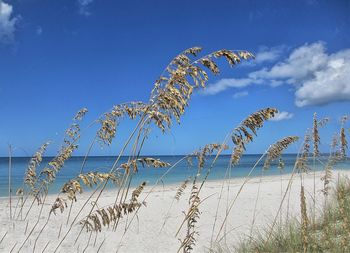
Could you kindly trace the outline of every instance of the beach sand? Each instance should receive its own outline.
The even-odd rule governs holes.
[[[130,252],[177,252],[180,245],[179,239],[184,238],[186,231],[185,225],[177,237],[175,235],[184,217],[184,213],[188,208],[188,199],[191,185],[188,186],[179,201],[173,201],[177,189],[180,184],[174,185],[156,186],[146,200],[147,206],[142,206],[126,233],[124,234],[125,229],[130,223],[133,214],[120,220],[117,231],[113,232],[111,228],[104,227],[101,233],[88,232],[84,229],[78,240],[74,243],[82,227],[77,223],[91,210],[91,203],[95,197],[88,201],[88,206],[79,216],[59,248],[57,252],[98,252]],[[40,232],[47,220],[50,209],[57,195],[48,196],[38,223],[35,227],[40,209],[36,204],[26,220],[9,220],[9,203],[7,198],[0,198],[0,239],[4,238],[0,244],[0,252],[19,252],[33,252],[35,245],[35,252],[54,252],[58,244],[65,235],[73,220],[82,205],[90,195],[89,191],[78,196],[78,201],[73,204],[71,218],[66,226],[69,210],[69,206],[62,214],[58,211],[56,215],[52,215],[38,238]],[[259,190],[254,228],[264,229],[274,218],[281,202],[282,197],[291,176],[287,174],[282,176],[282,185],[280,175],[262,177],[260,185],[260,178],[251,178],[242,190],[229,215],[227,223],[222,232],[218,237],[222,245],[226,245],[232,248],[242,239],[250,234],[258,190]],[[200,195],[202,202],[200,206],[201,214],[197,224],[197,242],[193,252],[207,252],[210,244],[219,195],[223,185],[222,181],[207,181]],[[214,240],[227,210],[227,203],[232,201],[243,183],[243,178],[230,179],[230,188],[225,182],[214,235]],[[287,202],[289,202],[289,210],[288,215],[298,217],[300,208],[300,176],[295,173],[290,196],[288,193],[281,215],[287,216]],[[303,178],[309,207],[313,206],[311,198],[313,194],[314,176],[312,172]],[[98,207],[105,207],[114,203],[116,191],[108,190],[103,193],[98,203]],[[323,202],[323,196],[320,191],[324,185],[320,179],[323,173],[316,172],[316,183],[317,207],[321,206]],[[336,181],[339,174],[350,175],[350,171],[338,171],[333,171],[333,181]],[[146,186],[144,192],[140,195],[139,200],[143,200],[153,186]],[[14,197],[12,201],[12,213],[14,213],[17,201]],[[24,215],[28,207],[26,203],[23,214]],[[161,231],[161,227],[166,219],[165,226]],[[222,237],[226,232],[226,237]]]

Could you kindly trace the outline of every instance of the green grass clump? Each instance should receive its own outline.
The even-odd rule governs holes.
[[[303,245],[302,226],[296,218],[291,219],[286,223],[277,225],[270,237],[268,231],[261,233],[261,232],[249,239],[241,241],[233,251],[244,253],[249,252],[350,252],[350,191],[350,180],[346,177],[340,177],[332,192],[332,194],[323,207],[321,214],[313,223],[311,218],[307,229],[309,240],[310,241],[306,249]],[[218,247],[213,251],[218,252],[231,252],[232,250],[222,247]]]

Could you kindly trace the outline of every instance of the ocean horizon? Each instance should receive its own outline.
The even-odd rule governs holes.
[[[54,183],[49,186],[49,193],[58,193],[65,183],[79,174],[85,156],[73,156],[66,162],[64,166],[58,174]],[[165,185],[179,183],[192,176],[192,177],[197,173],[196,166],[196,159],[193,159],[193,166],[191,167],[186,160],[182,161],[167,174],[160,183]],[[263,168],[264,158],[260,161],[251,175],[252,177],[263,175],[263,176],[292,173],[297,154],[285,154],[282,156],[285,166],[283,171],[277,168],[277,161],[273,162],[270,168],[262,172]],[[24,175],[31,157],[12,157],[11,184],[12,194],[15,194],[16,190],[24,186],[23,183]],[[133,176],[131,186],[136,186],[140,184],[144,181],[149,185],[153,185],[163,174],[168,168],[156,168],[139,166],[139,172]],[[110,170],[116,158],[115,156],[88,156],[85,165],[83,169],[83,173],[92,171],[107,172]],[[245,154],[242,158],[239,164],[231,168],[231,178],[238,178],[246,176],[262,154]],[[230,159],[230,155],[220,155],[215,164],[209,176],[208,180],[217,180],[224,179]],[[0,197],[8,196],[8,175],[9,157],[0,157]],[[158,158],[172,165],[181,159],[185,155],[159,155],[155,156],[139,156],[142,157],[149,157]],[[37,173],[49,163],[53,157],[47,155],[37,169]],[[315,168],[311,163],[309,167],[317,170],[323,170],[322,166],[317,162]],[[337,164],[336,168],[341,169],[348,169],[343,162]],[[126,162],[129,156],[121,156],[119,164]],[[328,158],[328,154],[322,154],[319,159],[325,162]],[[207,157],[207,165],[209,165],[214,156]],[[91,190],[85,187],[85,191]],[[204,172],[208,167],[206,165]]]

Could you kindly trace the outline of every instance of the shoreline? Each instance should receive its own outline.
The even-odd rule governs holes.
[[[248,181],[249,183],[253,180],[257,180],[261,177],[265,180],[270,180],[272,181],[277,179],[279,180],[283,177],[289,177],[293,174],[290,172],[282,174],[264,175],[260,176],[255,175],[249,176]],[[232,177],[229,179],[206,179],[206,183],[220,184],[224,181],[226,182],[230,179],[230,184],[235,184],[243,181],[248,178],[245,175],[241,177]],[[162,183],[154,184],[146,184],[145,188],[145,192],[150,188],[174,188],[178,187],[182,184],[185,179],[178,182],[173,182],[166,184],[162,185]],[[78,192],[77,196],[82,196],[91,193],[95,190],[95,187],[89,188],[83,184],[83,193],[79,194]],[[331,172],[337,173],[350,174],[350,169],[336,169]],[[316,170],[315,175],[319,177],[324,173],[324,170]],[[114,191],[118,188],[116,187],[112,189],[111,188],[107,188],[103,191],[106,192]],[[61,193],[58,192],[56,193],[49,193],[48,196],[52,197]],[[9,198],[8,194],[7,196],[0,196],[0,201]],[[306,177],[312,175],[313,177],[313,170],[308,173],[304,174]],[[12,194],[12,199],[16,199],[19,197],[15,195],[15,191]],[[130,189],[133,190],[137,187],[132,186]],[[299,175],[296,171],[293,175]],[[283,180],[287,180],[287,178],[283,178]],[[259,182],[254,182],[257,183]]]

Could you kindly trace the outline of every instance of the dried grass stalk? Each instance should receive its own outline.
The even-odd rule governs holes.
[[[51,208],[50,213],[54,213],[56,216],[56,210],[59,209],[60,209],[60,212],[63,213],[64,209],[68,207],[66,202],[63,198],[58,197],[55,201]]]
[[[313,155],[314,157],[318,157],[320,152],[319,153],[320,138],[318,128],[317,114],[315,113],[314,112],[313,125],[313,130],[312,134],[313,140]]]
[[[199,206],[201,202],[199,195],[201,187],[197,187],[197,180],[205,164],[207,156],[212,155],[215,151],[219,151],[230,148],[225,144],[220,144],[215,143],[211,144],[208,144],[204,147],[193,153],[190,157],[194,157],[198,160],[198,164],[197,173],[193,181],[190,198],[189,199],[189,210],[185,213],[185,217],[176,235],[177,235],[181,229],[182,225],[186,222],[187,226],[186,235],[183,240],[180,239],[181,244],[178,251],[188,252],[192,251],[195,245],[196,241],[195,237],[198,233],[195,228],[197,222],[200,216]],[[183,191],[187,183],[185,182],[179,189],[177,194],[178,198]],[[208,175],[208,170],[207,174],[202,183],[203,184],[206,179]],[[192,160],[189,160],[189,163],[192,164]]]
[[[190,178],[187,178],[179,187],[177,190],[176,195],[175,193],[175,198],[178,202],[180,199],[180,198],[187,187],[188,183],[190,180]]]
[[[332,179],[332,168],[333,170],[331,163],[328,162],[325,168],[325,172],[324,176],[321,177],[321,179],[323,182],[323,189],[321,190],[324,195],[327,196],[329,195],[330,189],[330,185],[329,185]]]
[[[214,52],[197,60],[191,60],[201,51],[201,47],[194,47],[184,51],[173,59],[160,77],[155,83],[153,90],[152,90],[150,102],[152,111],[160,112],[164,115],[167,115],[167,118],[170,122],[173,117],[180,123],[180,117],[185,111],[194,89],[201,88],[205,88],[208,79],[208,75],[204,68],[206,68],[215,75],[219,73],[219,69],[215,61],[216,58],[225,58],[231,66],[233,66],[241,62],[242,59],[247,60],[254,57],[252,54],[246,51],[220,50]]]
[[[172,60],[155,83],[148,103],[138,102],[131,102],[115,106],[111,111],[107,113],[99,120],[101,126],[97,133],[97,135],[102,143],[109,145],[112,141],[116,134],[116,129],[121,118],[126,115],[131,119],[145,116],[150,122],[154,122],[163,132],[171,126],[173,116],[178,123],[181,116],[185,111],[194,89],[200,88],[204,88],[208,79],[208,75],[204,68],[206,68],[214,74],[219,74],[219,69],[214,59],[224,57],[232,67],[243,60],[247,60],[255,57],[250,52],[244,51],[222,50],[216,51],[208,55],[196,60],[191,60],[201,51],[201,47],[193,47],[184,51]]]
[[[344,160],[346,157],[346,151],[348,148],[346,137],[345,130],[344,128],[341,128],[340,140],[341,144],[341,155]]]
[[[338,150],[338,136],[336,135],[334,135],[332,140],[331,149],[331,153],[325,166],[325,172],[324,176],[320,177],[323,182],[323,189],[320,191],[325,195],[323,196],[328,196],[331,188],[330,185],[329,185],[332,179],[332,171],[335,164],[341,160],[341,157]]]
[[[317,119],[317,115],[318,114],[314,113],[313,122],[312,136],[313,144],[313,155],[314,157],[318,157],[320,154],[319,150],[320,140],[319,129],[320,127],[324,127],[329,121],[329,118],[324,118],[320,120]]]
[[[51,142],[47,142],[43,144],[30,160],[28,167],[26,171],[25,176],[24,183],[27,185],[32,189],[33,189],[37,181],[37,175],[36,170],[42,161],[42,157],[47,148],[50,143]]]
[[[347,155],[346,156],[346,152],[348,148],[348,143],[346,137],[345,130],[344,126],[347,120],[348,120],[348,116],[343,116],[341,122],[340,139],[340,154],[342,159],[345,159]]]
[[[231,137],[233,142],[235,145],[231,158],[231,163],[234,165],[238,164],[242,155],[245,150],[245,145],[253,140],[253,135],[257,135],[257,130],[263,126],[264,121],[268,120],[274,117],[278,110],[274,108],[265,108],[254,113],[247,117],[235,130]]]
[[[76,197],[76,193],[80,193],[80,195],[83,191],[82,184],[91,188],[99,183],[107,180],[111,180],[113,183],[118,184],[120,180],[120,178],[118,174],[114,173],[109,173],[91,172],[87,172],[89,173],[80,174],[75,178],[70,180],[62,186],[61,193],[65,193],[70,200],[77,200]]]
[[[200,212],[199,210],[200,200],[198,193],[198,188],[195,182],[194,183],[192,187],[190,201],[190,207],[188,212],[186,216],[187,224],[187,230],[185,238],[182,240],[180,239],[181,244],[179,249],[178,252],[180,252],[182,248],[184,253],[187,253],[192,251],[196,243],[196,239],[195,237],[199,235],[195,228],[201,213]]]
[[[97,135],[100,141],[107,145],[111,145],[112,141],[116,134],[116,129],[120,121],[126,114],[130,119],[134,119],[141,115],[147,111],[149,106],[142,102],[136,101],[138,102],[133,102],[125,103],[118,105],[114,106],[111,111],[106,113],[98,120],[101,125],[100,129],[97,131]]]
[[[87,113],[87,108],[82,108],[84,109],[80,109],[73,119],[73,122],[70,127],[66,130],[64,139],[64,143],[58,153],[48,164],[40,173],[37,180],[36,185],[32,187],[31,193],[37,200],[40,204],[42,196],[47,194],[49,185],[55,181],[56,175],[63,167],[66,161],[71,157],[73,153],[78,147],[76,143],[80,138],[80,128],[79,123]]]
[[[77,121],[81,121],[84,117],[88,111],[88,110],[87,108],[84,108],[80,109],[74,117],[74,120]]]
[[[106,226],[109,227],[109,225],[121,218],[125,215],[132,213],[143,205],[146,206],[146,202],[139,202],[138,198],[146,186],[146,182],[141,183],[132,193],[130,201],[113,205],[114,206],[109,206],[105,208],[101,208],[90,214],[84,219],[79,223],[86,228],[89,233],[89,231],[102,232],[102,227]]]
[[[289,146],[290,145],[295,142],[300,138],[296,136],[289,136],[282,139],[271,145],[267,151],[267,156],[264,163],[264,169],[268,169],[270,167],[270,163],[275,160],[279,158],[284,150],[288,148]]]
[[[168,167],[171,165],[169,163],[162,161],[159,159],[157,159],[149,157],[145,157],[143,158],[138,158],[127,162],[120,165],[120,168],[124,169],[128,173],[129,173],[131,169],[134,173],[137,173],[138,171],[138,164],[141,164],[144,168],[145,166],[149,167],[158,168],[163,168]]]
[[[308,130],[304,137],[304,139],[302,151],[301,156],[297,158],[296,163],[296,169],[300,172],[308,172],[310,169],[308,163],[308,158],[310,154],[310,142],[311,140],[310,131]]]
[[[300,197],[301,216],[301,232],[303,247],[304,252],[306,252],[308,251],[309,239],[308,230],[309,222],[307,214],[306,200],[305,197],[304,187],[302,184],[301,188]]]
[[[192,153],[192,154],[188,156],[187,161],[190,166],[193,166],[193,162],[192,159],[195,158],[196,158],[198,162],[198,167],[200,173],[201,169],[203,169],[207,158],[207,157],[213,154],[215,152],[213,151],[226,150],[230,147],[229,146],[225,144],[211,143],[212,144],[207,144],[202,148]]]

